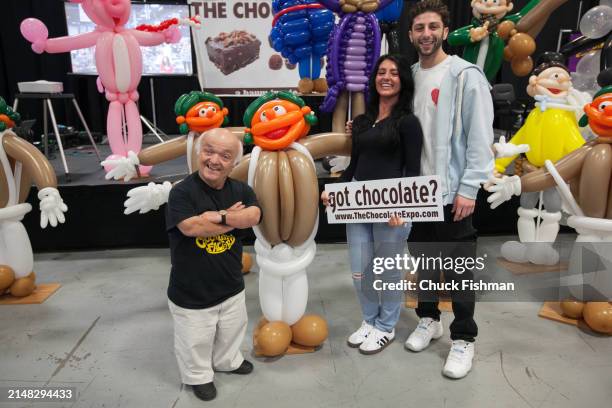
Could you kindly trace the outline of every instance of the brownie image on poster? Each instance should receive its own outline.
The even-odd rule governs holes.
[[[208,37],[205,43],[209,59],[224,75],[228,75],[248,65],[259,58],[261,42],[256,36],[243,30],[235,30],[229,33],[222,32],[218,35],[214,37]]]

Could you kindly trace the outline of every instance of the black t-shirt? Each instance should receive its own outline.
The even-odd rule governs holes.
[[[166,226],[169,237],[172,265],[168,290],[168,298],[177,306],[189,309],[201,309],[214,306],[244,290],[244,282],[242,272],[242,243],[238,235],[240,230],[235,229],[215,237],[201,238],[188,237],[182,234],[177,225],[184,220],[201,214],[206,211],[217,211],[228,208],[240,200],[246,207],[259,206],[254,192],[247,184],[228,178],[222,189],[216,190],[206,184],[195,172],[173,187],[170,193],[166,213]]]
[[[415,115],[411,114],[400,117],[397,129],[399,133],[399,145],[383,138],[383,129],[392,124],[389,118],[383,120],[371,127],[360,133],[352,135],[352,147],[350,164],[343,174],[341,180],[343,182],[349,182],[353,179],[360,181],[420,176],[420,165],[423,136],[419,120]],[[355,118],[355,122],[364,118]]]

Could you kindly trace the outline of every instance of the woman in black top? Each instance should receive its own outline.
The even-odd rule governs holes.
[[[409,64],[402,56],[384,55],[378,60],[369,83],[369,97],[366,113],[356,117],[352,123],[347,123],[347,132],[352,133],[352,151],[350,164],[341,178],[345,182],[419,176],[422,141],[423,136],[419,121],[412,112],[414,85]],[[401,276],[400,269],[386,270],[381,274],[373,274],[373,258],[395,258],[396,253],[403,256],[405,245],[412,224],[393,216],[387,223],[373,223],[347,224],[346,229],[353,282],[361,305],[363,320],[361,327],[347,338],[349,346],[358,347],[363,354],[373,354],[379,352],[395,338],[394,328],[399,318],[403,296],[402,291],[376,291],[373,286],[374,279],[386,282],[400,282]],[[321,198],[326,206],[329,197],[324,191]]]

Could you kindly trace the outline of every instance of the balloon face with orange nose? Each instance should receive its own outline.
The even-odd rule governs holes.
[[[589,104],[584,106],[584,110],[588,119],[588,123],[594,133],[603,138],[612,138],[612,86],[607,86],[597,92],[593,101]]]
[[[294,142],[308,134],[311,125],[316,124],[316,118],[309,107],[305,105],[302,99],[288,92],[269,92],[256,100],[247,109],[244,116],[244,122],[247,127],[245,141],[250,142],[251,136],[253,142],[264,150],[275,151],[287,148]]]
[[[191,131],[201,133],[227,124],[228,120],[228,109],[224,107],[221,99],[212,93],[199,91],[193,91],[179,97],[175,105],[176,121],[182,134],[185,134]]]

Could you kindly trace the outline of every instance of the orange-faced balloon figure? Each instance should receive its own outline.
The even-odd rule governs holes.
[[[68,211],[57,189],[57,182],[54,170],[49,162],[37,148],[17,136],[11,129],[19,119],[19,115],[15,112],[0,97],[0,291],[0,295],[7,291],[14,296],[27,296],[35,290],[35,275],[33,271],[33,257],[31,245],[26,231],[20,220],[32,209],[30,204],[24,202],[27,197],[33,182],[38,186],[41,212],[40,225],[43,229],[49,224],[54,227],[65,221],[64,212]]]
[[[599,84],[604,87],[596,93],[593,101],[584,107],[586,117],[581,122],[582,126],[588,124],[596,135],[596,139],[575,150],[556,162],[546,161],[545,167],[522,177],[521,184],[524,191],[538,191],[557,186],[571,214],[567,221],[568,225],[576,229],[578,236],[572,250],[567,274],[560,279],[561,285],[568,289],[570,299],[561,302],[562,313],[571,318],[584,318],[585,322],[594,330],[603,333],[612,334],[612,304],[608,302],[612,297],[612,277],[608,266],[611,261],[609,246],[612,238],[612,83],[601,83],[601,75]]]
[[[257,238],[255,243],[256,259],[260,268],[259,293],[262,312],[269,323],[263,322],[254,339],[257,351],[265,355],[282,354],[293,337],[293,343],[302,342],[302,346],[313,347],[323,342],[327,335],[327,327],[323,319],[311,316],[304,316],[308,297],[308,286],[306,269],[313,259],[316,251],[315,237],[318,225],[318,200],[319,192],[314,160],[331,154],[350,155],[350,137],[342,133],[329,133],[306,137],[311,125],[316,124],[316,117],[302,99],[289,92],[269,92],[255,100],[247,109],[243,118],[246,129],[245,142],[254,142],[255,146],[250,156],[246,156],[229,176],[238,179],[248,179],[248,183],[255,191],[263,213],[262,224],[253,228]],[[279,338],[285,339],[282,344],[276,344]],[[294,331],[288,331],[290,325]]]
[[[176,101],[174,109],[180,133],[185,135],[144,149],[137,155],[131,151],[127,157],[106,161],[114,167],[106,174],[106,178],[123,179],[127,181],[137,176],[139,165],[154,165],[183,156],[187,156],[187,166],[190,174],[197,169],[197,154],[194,147],[200,134],[208,130],[226,125],[228,121],[228,109],[224,107],[222,100],[211,92],[193,91],[182,95]],[[137,211],[145,213],[151,210],[156,210],[168,200],[169,192],[172,186],[170,182],[158,184],[152,182],[147,185],[131,189],[128,193],[128,198],[125,203],[125,214],[130,214]],[[234,128],[234,132],[239,137],[244,133],[242,128]]]

